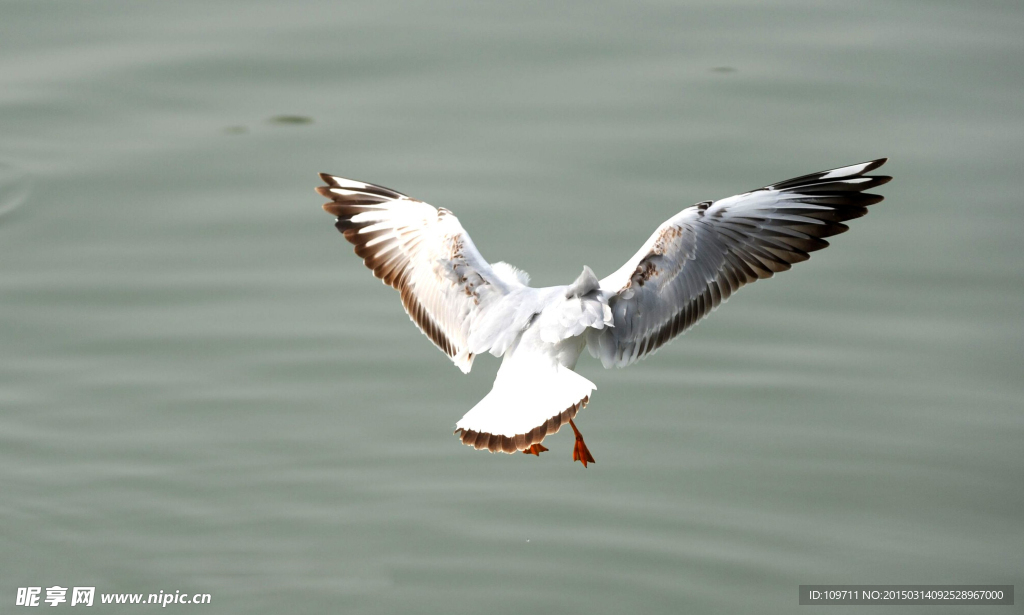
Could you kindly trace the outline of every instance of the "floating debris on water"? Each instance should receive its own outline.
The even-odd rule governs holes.
[[[269,118],[268,122],[276,124],[308,124],[313,122],[312,118],[304,116],[292,115],[280,115]]]

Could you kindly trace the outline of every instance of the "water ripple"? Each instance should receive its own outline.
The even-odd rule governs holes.
[[[31,175],[24,169],[4,160],[0,160],[0,217],[8,216],[26,202],[32,186]]]

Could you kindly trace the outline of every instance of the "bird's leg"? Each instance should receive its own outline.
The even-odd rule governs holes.
[[[541,452],[544,452],[550,450],[540,444],[534,444],[520,452],[527,454],[532,454],[538,457]]]
[[[588,462],[596,463],[585,444],[582,436],[572,420],[570,418],[569,423],[574,432],[576,440],[574,447],[573,458],[574,461],[580,461],[586,469]]]

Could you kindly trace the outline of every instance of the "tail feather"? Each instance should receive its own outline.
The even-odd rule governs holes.
[[[505,359],[499,371],[492,390],[457,423],[455,432],[464,443],[479,450],[485,448],[493,452],[515,453],[540,443],[546,436],[555,433],[587,404],[595,385],[569,368],[546,360],[532,360],[525,357],[517,359],[514,353]]]

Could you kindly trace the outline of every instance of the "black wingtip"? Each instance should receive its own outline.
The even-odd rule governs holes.
[[[884,157],[873,160],[867,161],[860,163],[866,165],[864,169],[861,171],[860,175],[864,175],[873,171],[884,165],[888,161],[888,157]]]
[[[889,159],[885,158],[878,159],[831,169],[797,177],[772,184],[767,187],[777,190],[784,190],[808,186],[816,183],[821,191],[826,184],[841,184],[855,178],[868,178],[873,181],[869,185],[860,184],[856,186],[852,185],[840,189],[861,191],[885,183],[891,178],[881,180],[881,176],[871,176],[867,174],[883,165]],[[841,171],[839,175],[835,174]]]

